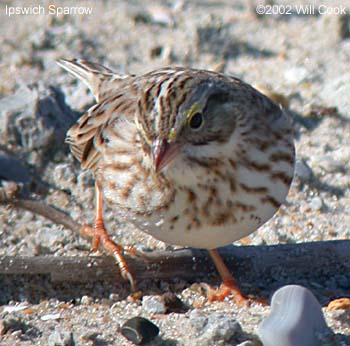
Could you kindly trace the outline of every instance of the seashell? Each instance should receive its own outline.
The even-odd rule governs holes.
[[[143,344],[148,342],[155,338],[159,333],[159,329],[157,326],[147,319],[142,317],[135,317],[126,321],[121,328],[121,332],[123,336],[137,345]]]

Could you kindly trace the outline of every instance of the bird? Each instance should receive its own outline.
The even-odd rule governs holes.
[[[243,305],[249,300],[240,290],[236,281],[218,252],[218,248],[231,244],[255,231],[273,216],[286,199],[294,174],[295,152],[292,121],[285,110],[250,85],[233,76],[207,70],[183,67],[163,67],[140,75],[128,74],[119,74],[100,64],[81,59],[62,59],[57,62],[61,67],[86,84],[97,101],[67,132],[66,140],[74,157],[81,163],[81,167],[92,172],[95,180],[96,210],[94,227],[83,226],[81,233],[93,236],[92,249],[96,251],[101,244],[116,259],[123,277],[135,288],[135,281],[123,256],[124,251],[134,252],[133,248],[119,245],[110,239],[103,218],[103,207],[104,203],[124,212],[125,218],[141,230],[166,243],[187,247],[207,249],[222,280],[221,287],[208,293],[210,300],[221,300],[232,293],[237,304]]]

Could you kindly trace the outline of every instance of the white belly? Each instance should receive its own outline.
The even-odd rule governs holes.
[[[207,204],[209,195],[199,190],[191,189],[198,197],[190,203],[188,190],[181,191],[177,191],[174,201],[169,209],[159,213],[154,213],[150,216],[146,218],[137,218],[133,220],[140,229],[165,242],[176,245],[210,249],[227,245],[248,235],[254,231],[272,217],[279,207],[267,201],[264,202],[265,194],[249,194],[243,191],[238,186],[235,193],[232,192],[227,184],[222,182],[216,186],[220,192],[217,199],[212,199],[211,203]],[[281,205],[288,191],[288,189],[277,184],[270,189],[277,189],[279,193],[275,193],[276,201]],[[263,177],[260,173],[258,177],[254,177],[258,186],[261,186]],[[247,173],[242,171],[242,177]],[[269,194],[275,192],[270,190]],[[247,178],[252,179],[251,175]]]

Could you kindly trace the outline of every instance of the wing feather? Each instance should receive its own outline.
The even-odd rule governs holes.
[[[81,117],[76,124],[71,127],[67,133],[66,140],[70,147],[73,156],[80,161],[83,168],[95,171],[101,158],[102,147],[104,143],[103,130],[112,122],[120,116],[118,112],[118,106],[131,97],[128,88],[134,77],[133,75],[123,75],[117,74],[102,65],[82,59],[77,59],[71,60],[61,59],[57,63],[63,68],[86,84],[93,94],[98,104],[91,107],[86,114]]]

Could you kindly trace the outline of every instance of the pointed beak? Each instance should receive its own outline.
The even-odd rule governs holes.
[[[175,142],[169,143],[168,140],[164,139],[157,139],[153,142],[152,147],[152,152],[155,170],[156,172],[160,171],[172,161],[180,151],[181,145]]]

